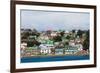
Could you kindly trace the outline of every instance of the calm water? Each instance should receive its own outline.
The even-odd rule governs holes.
[[[27,57],[21,58],[21,63],[35,62],[45,62],[58,61],[63,61],[76,60],[89,60],[89,55],[85,55],[83,56],[55,56],[51,57],[53,56],[46,57],[48,56],[44,57]]]

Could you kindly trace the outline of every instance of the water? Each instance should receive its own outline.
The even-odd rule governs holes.
[[[86,55],[82,56],[52,56],[38,57],[27,57],[21,58],[21,63],[25,63],[34,62],[46,62],[59,61],[65,61],[78,60],[89,60],[89,55]]]

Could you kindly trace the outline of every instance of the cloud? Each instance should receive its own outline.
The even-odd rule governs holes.
[[[51,29],[52,30],[57,30],[61,29],[68,30],[77,29],[81,29],[85,30],[89,29],[90,19],[90,14],[88,13],[81,13],[77,12],[79,13],[73,12],[59,12],[45,11],[36,11],[32,10],[34,11],[30,10],[21,10],[21,28],[32,28],[30,29],[34,28],[40,31]]]

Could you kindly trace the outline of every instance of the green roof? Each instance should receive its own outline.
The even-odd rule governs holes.
[[[48,44],[53,44],[55,43],[51,40],[42,40],[41,43]]]
[[[47,40],[46,43],[49,44],[53,44],[54,42],[50,40]]]
[[[32,46],[34,47],[28,47],[29,50],[36,49],[40,49],[36,46]]]

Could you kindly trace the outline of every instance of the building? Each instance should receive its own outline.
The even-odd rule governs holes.
[[[50,54],[51,53],[51,49],[45,44],[42,44],[38,47],[40,47],[40,50],[41,54]]]
[[[50,40],[46,40],[46,42],[41,44],[40,44],[39,48],[40,47],[42,55],[43,54],[51,54],[51,49],[55,48],[54,47],[54,42]]]
[[[23,57],[27,57],[36,56],[40,54],[40,48],[36,46],[32,46],[34,47],[28,47],[24,50],[24,54]]]
[[[23,57],[25,53],[25,51],[27,47],[27,43],[23,42],[22,44],[21,42],[21,47],[20,51],[21,57]]]
[[[57,36],[57,32],[51,32],[51,36],[53,37]]]
[[[70,40],[69,42],[69,46],[75,46],[75,41],[74,40]]]
[[[28,38],[28,39],[35,40],[36,39],[36,35],[30,35]]]
[[[21,42],[21,50],[23,50],[27,47],[27,43],[23,42],[22,44]]]
[[[59,45],[55,47],[55,55],[63,55],[64,53],[64,48],[60,43]]]
[[[46,43],[46,40],[49,40],[49,37],[43,33],[37,38],[38,41],[42,43]]]
[[[65,54],[70,54],[68,55],[72,54],[72,55],[77,53],[78,52],[78,48],[75,46],[67,46],[64,51]]]
[[[55,55],[63,55],[64,51],[64,49],[59,47],[60,48],[55,48]]]
[[[83,47],[81,43],[79,43],[75,45],[78,49],[79,51],[83,50]]]

